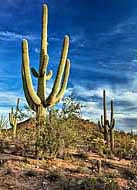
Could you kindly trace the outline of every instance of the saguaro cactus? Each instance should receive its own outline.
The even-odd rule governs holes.
[[[104,121],[103,118],[102,114],[101,116],[101,121],[102,122],[98,121],[98,125],[100,130],[104,135],[104,139],[105,141],[106,139],[108,146],[110,142],[110,148],[112,152],[114,149],[114,128],[115,124],[114,113],[114,105],[112,99],[111,102],[111,111],[110,122],[107,118],[107,113],[106,102],[106,98],[105,89],[103,92],[103,102],[104,116]]]
[[[108,121],[109,132],[110,136],[110,147],[112,152],[114,149],[114,129],[115,123],[114,114],[114,110],[113,106],[114,108],[113,102],[111,99],[111,115],[110,122]]]
[[[108,129],[108,122],[107,117],[107,113],[106,109],[107,111],[106,104],[106,97],[105,90],[103,90],[103,109],[104,115],[101,115],[101,121],[98,121],[98,125],[100,130],[104,135],[104,139],[107,143],[108,144],[109,144],[109,140]]]
[[[43,7],[42,26],[41,41],[40,60],[39,69],[38,73],[34,68],[31,68],[31,71],[34,77],[38,78],[38,82],[37,93],[35,91],[32,82],[29,63],[29,59],[28,44],[27,40],[24,39],[22,42],[22,74],[23,86],[26,99],[30,107],[36,112],[36,116],[37,120],[41,121],[41,117],[45,117],[45,111],[47,107],[50,107],[60,101],[60,100],[63,96],[67,85],[69,74],[70,67],[70,63],[69,59],[67,59],[68,50],[69,46],[69,37],[67,36],[64,37],[63,49],[62,50],[59,67],[58,68],[57,74],[52,90],[48,97],[46,97],[46,84],[47,80],[50,80],[52,76],[52,71],[47,72],[47,68],[49,59],[47,51],[47,35],[48,15],[48,7],[44,3]]]
[[[12,106],[11,111],[9,114],[9,121],[11,126],[13,130],[13,138],[16,138],[17,130],[17,114],[19,110],[19,97],[17,100],[16,108],[15,113]]]

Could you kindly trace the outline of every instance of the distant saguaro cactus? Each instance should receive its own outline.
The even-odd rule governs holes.
[[[109,144],[109,140],[108,125],[107,115],[106,100],[106,94],[104,89],[103,92],[103,111],[104,115],[101,115],[101,121],[98,121],[98,125],[100,130],[104,135],[104,139],[107,143],[108,144]]]
[[[101,121],[102,122],[98,121],[98,125],[100,130],[104,135],[104,139],[107,143],[108,146],[110,143],[110,148],[112,152],[114,149],[114,128],[115,124],[114,113],[114,105],[112,99],[111,102],[111,113],[110,122],[107,118],[106,100],[106,94],[104,89],[103,91],[103,104],[104,116],[104,121],[103,118],[102,114],[101,116]]]
[[[15,113],[12,106],[11,111],[9,114],[9,121],[11,126],[13,130],[13,138],[16,138],[17,130],[17,114],[19,110],[19,97],[17,100],[16,108]]]
[[[114,129],[115,123],[114,114],[114,110],[113,106],[114,108],[113,102],[111,99],[111,115],[110,122],[108,121],[109,132],[110,136],[110,147],[112,152],[114,149]]]
[[[34,77],[38,78],[38,82],[37,93],[35,91],[32,82],[29,63],[29,59],[28,44],[27,40],[24,39],[22,42],[22,74],[23,86],[26,99],[31,109],[35,111],[37,120],[41,122],[42,118],[45,118],[46,113],[46,109],[47,107],[51,107],[61,100],[60,99],[63,97],[67,85],[69,74],[70,67],[70,63],[69,59],[67,59],[68,50],[69,46],[69,37],[67,36],[64,37],[63,49],[62,50],[60,62],[58,69],[56,78],[51,92],[47,98],[46,95],[46,81],[51,79],[52,75],[52,71],[47,72],[47,68],[49,59],[47,51],[47,35],[48,15],[48,7],[44,3],[43,7],[42,26],[41,41],[40,60],[39,69],[38,73],[34,68],[31,68],[31,71]]]

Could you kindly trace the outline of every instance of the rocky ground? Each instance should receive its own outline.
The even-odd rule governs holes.
[[[81,190],[84,182],[86,187],[86,180],[90,178],[94,177],[98,175],[98,170],[96,166],[96,161],[102,159],[102,168],[101,175],[109,175],[107,174],[113,175],[113,178],[117,181],[121,188],[121,189],[127,185],[126,172],[128,169],[130,161],[124,160],[120,160],[119,162],[117,158],[113,159],[109,159],[101,158],[98,154],[90,153],[85,156],[79,154],[79,155],[73,152],[70,157],[68,155],[64,160],[60,158],[56,159],[51,159],[43,161],[41,160],[31,159],[26,157],[18,156],[10,154],[0,154],[0,190],[16,189],[17,190],[46,190],[53,190],[70,189]],[[83,185],[83,190],[86,189]],[[87,188],[88,190],[88,185]]]

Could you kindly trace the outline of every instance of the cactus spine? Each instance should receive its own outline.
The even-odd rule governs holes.
[[[63,49],[62,50],[59,67],[58,68],[57,74],[52,90],[48,97],[46,97],[46,84],[47,80],[50,80],[52,76],[52,71],[47,72],[47,68],[49,60],[48,54],[47,51],[47,36],[48,16],[48,9],[47,5],[43,4],[42,24],[41,43],[40,60],[39,69],[38,73],[34,68],[31,68],[31,71],[34,77],[38,78],[38,82],[37,93],[35,91],[32,82],[29,63],[29,59],[28,44],[27,40],[24,39],[22,42],[22,74],[23,86],[26,99],[29,105],[36,113],[36,117],[38,121],[41,121],[44,116],[45,118],[45,111],[47,107],[51,107],[61,100],[60,99],[63,97],[67,85],[69,74],[70,67],[70,63],[69,59],[67,59],[68,50],[69,46],[69,37],[67,36],[64,37]]]
[[[11,111],[9,114],[9,121],[11,126],[13,130],[13,138],[16,138],[17,132],[17,114],[19,110],[19,97],[17,100],[16,108],[15,113],[12,106]]]
[[[112,99],[111,102],[111,113],[110,122],[107,118],[107,114],[106,101],[106,94],[104,89],[103,92],[103,104],[104,116],[104,121],[103,118],[102,114],[101,116],[101,121],[98,121],[98,125],[101,133],[102,132],[104,135],[104,139],[107,143],[108,146],[110,143],[110,148],[112,152],[114,149],[114,128],[115,124],[114,113],[114,105]]]
[[[114,128],[115,124],[114,113],[114,107],[113,109],[114,105],[112,99],[111,102],[111,115],[110,122],[108,121],[109,132],[110,136],[110,146],[112,152],[114,149]]]

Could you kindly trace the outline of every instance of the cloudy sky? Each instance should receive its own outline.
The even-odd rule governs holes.
[[[66,33],[70,36],[70,46],[69,57],[71,61],[71,72],[66,96],[73,92],[78,101],[87,106],[83,110],[83,116],[92,120],[97,121],[102,111],[102,90],[106,89],[108,105],[108,110],[110,106],[110,100],[113,99],[115,103],[115,108],[116,128],[124,130],[132,130],[137,131],[137,0],[131,0],[64,0],[60,1],[54,0],[4,0],[0,7],[0,113],[7,114],[10,108],[15,105],[17,96],[21,98],[22,106],[25,102],[22,86],[21,75],[21,42],[23,38],[29,39],[30,63],[37,69],[39,62],[40,32],[41,30],[41,9],[43,3],[47,3],[49,10],[48,39],[48,53],[50,57],[49,69],[53,69],[54,74],[52,79],[47,86],[49,91],[55,77],[56,71],[60,56],[63,38]],[[33,84],[36,85],[36,80]]]

